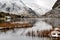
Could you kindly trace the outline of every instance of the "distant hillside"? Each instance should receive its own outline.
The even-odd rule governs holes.
[[[50,18],[60,18],[60,1],[58,0],[53,7],[52,10],[51,10],[41,17]]]

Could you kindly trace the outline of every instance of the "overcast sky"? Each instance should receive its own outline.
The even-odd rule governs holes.
[[[36,4],[43,7],[50,9],[51,9],[54,4],[57,0],[21,0],[25,2],[23,3],[26,3],[28,6]]]
[[[27,6],[34,10],[35,12],[41,15],[43,15],[47,12],[50,11],[57,0],[22,0],[26,5]]]

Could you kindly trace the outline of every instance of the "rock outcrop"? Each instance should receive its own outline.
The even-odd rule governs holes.
[[[56,8],[59,4],[60,6],[60,0],[57,0],[53,7],[52,8],[52,9]]]

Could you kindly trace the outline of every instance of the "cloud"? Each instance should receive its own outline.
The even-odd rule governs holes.
[[[37,4],[38,5],[46,8],[51,9],[54,4],[57,0],[21,0],[25,2],[24,3],[28,4],[26,5],[31,5],[29,4],[34,5],[33,3]]]

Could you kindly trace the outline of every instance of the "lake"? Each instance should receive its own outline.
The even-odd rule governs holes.
[[[34,26],[32,28],[15,28],[14,30],[9,30],[5,32],[0,32],[0,40],[60,40],[60,38],[52,38],[52,37],[38,37],[38,36],[32,37],[32,36],[26,36],[25,34],[26,34],[26,32],[28,32],[28,31],[32,31],[32,30],[36,32],[39,29],[39,32],[40,30],[49,30],[49,29],[52,29],[52,25],[54,26],[60,26],[59,24],[60,24],[60,19],[57,18],[53,18],[53,19],[47,19],[47,18],[44,19],[44,18],[43,19],[38,18],[36,20],[34,19],[33,21],[30,20],[29,22],[31,21],[32,22],[35,20]],[[53,24],[51,25],[51,24]]]

